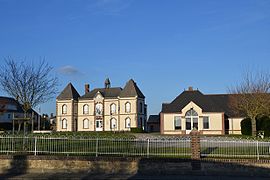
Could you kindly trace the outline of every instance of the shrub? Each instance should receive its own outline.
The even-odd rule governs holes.
[[[130,128],[130,131],[133,133],[143,133],[144,132],[142,128]]]
[[[248,118],[247,118],[241,121],[241,131],[242,135],[247,135],[251,136],[252,134],[251,120]]]

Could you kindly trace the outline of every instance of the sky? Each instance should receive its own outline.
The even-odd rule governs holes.
[[[129,79],[133,78],[146,97],[146,102],[148,106],[148,114],[158,114],[161,109],[161,103],[170,102],[184,90],[191,86],[205,94],[212,94],[227,93],[229,88],[240,81],[244,71],[248,70],[257,71],[268,71],[270,67],[270,0],[225,0],[221,1],[213,0],[22,0],[0,0],[0,64],[7,57],[11,57],[17,61],[23,60],[28,63],[44,58],[54,68],[51,75],[56,75],[59,79],[58,94],[70,81],[78,91],[83,96],[85,83],[90,83],[90,89],[104,86],[105,79],[109,77],[113,87],[123,87]],[[41,114],[55,112],[55,99],[39,106]],[[4,91],[0,91],[0,95],[6,95]]]

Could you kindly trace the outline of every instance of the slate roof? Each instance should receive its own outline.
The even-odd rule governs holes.
[[[71,83],[69,83],[59,95],[56,99],[61,100],[66,100],[70,99],[79,100],[77,99],[81,96],[79,94]]]
[[[145,97],[138,87],[136,83],[135,83],[133,79],[130,79],[126,84],[120,95],[120,97],[131,97],[138,96],[140,98],[145,98]]]
[[[79,99],[93,99],[99,91],[101,93],[104,98],[110,98],[127,97],[133,97],[137,96],[141,98],[145,98],[145,97],[138,87],[134,81],[135,80],[130,79],[126,84],[123,90],[121,87],[103,88],[98,88],[94,89],[91,91],[80,97]]]
[[[118,87],[114,87],[116,88],[97,88],[84,95],[79,98],[80,99],[93,99],[97,93],[98,92],[100,92],[101,93],[103,97],[108,98],[117,98],[120,94],[122,90],[122,88]]]
[[[186,105],[192,101],[196,104],[201,108],[203,112],[224,112],[227,116],[232,117],[239,117],[242,115],[234,113],[232,110],[229,106],[229,100],[231,95],[232,97],[232,94],[222,94],[210,95],[212,94],[206,95],[202,94],[200,91],[196,90],[191,90],[193,91],[185,91],[175,98],[171,103],[167,104],[162,104],[162,112],[165,113],[171,113],[180,112]]]
[[[150,115],[148,119],[147,123],[160,123],[160,115]]]

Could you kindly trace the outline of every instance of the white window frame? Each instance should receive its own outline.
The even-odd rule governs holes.
[[[97,103],[95,106],[95,114],[100,116],[103,115],[103,104],[101,103]],[[101,110],[99,115],[99,113],[97,113],[97,109],[99,109],[96,107],[101,106]]]
[[[130,102],[126,102],[125,105],[125,113],[131,113],[131,103]],[[129,110],[128,108],[127,104],[128,105],[129,103]]]
[[[113,102],[110,106],[110,113],[112,114],[116,114],[116,104],[114,103]],[[113,108],[114,106],[114,110]]]
[[[117,129],[117,120],[115,118],[111,118],[110,121],[110,129],[113,130]]]
[[[185,115],[186,124],[187,125],[187,119],[190,119],[191,127],[191,129],[187,129],[187,126],[186,126],[186,130],[193,130],[194,128],[193,124],[194,126],[194,119],[197,119],[197,124],[198,128],[197,129],[199,128],[199,118],[198,113],[193,109],[191,109],[187,111]],[[192,114],[192,112],[194,112],[197,114]],[[187,113],[191,112],[190,113],[190,114]]]
[[[203,129],[207,129],[205,130],[210,129],[210,117],[208,116],[204,116],[203,119]],[[204,125],[204,118],[208,118],[208,128],[205,128]]]
[[[181,116],[174,116],[174,130],[182,130],[182,121]],[[180,122],[180,128],[176,129],[176,120],[179,120]],[[176,119],[177,118],[179,119]]]
[[[131,118],[129,117],[128,116],[125,120],[125,128],[131,128]]]
[[[89,123],[90,123],[89,119],[85,118],[83,121],[83,129],[89,129]]]
[[[83,107],[83,114],[89,114],[89,105],[88,104],[84,104]]]
[[[67,129],[68,123],[67,124],[67,119],[63,118],[65,119],[62,119],[61,123],[62,127],[62,129]]]
[[[63,105],[62,106],[62,114],[67,114],[67,105],[65,104]]]

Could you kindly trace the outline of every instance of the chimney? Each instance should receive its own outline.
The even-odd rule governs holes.
[[[188,86],[188,91],[193,91],[193,87],[191,85],[189,88]]]
[[[90,87],[89,84],[85,84],[85,94],[89,92]]]

